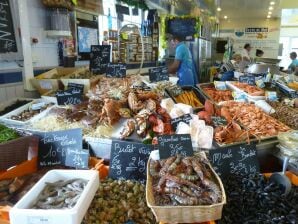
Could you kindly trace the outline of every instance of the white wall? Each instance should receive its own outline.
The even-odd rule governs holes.
[[[277,58],[278,56],[279,41],[280,31],[280,20],[274,19],[267,20],[265,19],[239,19],[235,20],[224,20],[220,21],[220,37],[231,37],[234,41],[234,51],[241,52],[245,43],[250,43],[253,48],[251,56],[255,57],[255,50],[260,49],[264,51],[264,57],[273,58]],[[260,34],[256,33],[245,33],[245,28],[266,28],[270,29],[268,33],[265,32]],[[243,36],[237,36],[234,32],[240,32],[240,35],[243,31]]]

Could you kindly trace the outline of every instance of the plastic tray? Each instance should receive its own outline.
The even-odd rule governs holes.
[[[21,121],[10,119],[11,116],[18,115],[24,111],[30,108],[32,104],[38,103],[40,102],[44,102],[47,104],[52,103],[50,102],[49,102],[44,99],[39,99],[31,102],[16,109],[11,112],[4,115],[0,118],[0,121],[4,122],[5,124],[21,126],[26,125],[35,121],[41,118],[46,115],[47,112],[52,106],[49,107],[40,113],[34,116],[30,119],[26,121]]]
[[[201,83],[203,84],[198,84],[197,86],[199,90],[204,96],[205,98],[209,100],[214,104],[218,106],[222,103],[226,102],[228,101],[215,102],[213,98],[206,93],[203,88],[213,88],[211,87],[215,88],[214,83]],[[233,100],[232,98],[231,100]]]
[[[194,92],[198,99],[203,105],[202,107],[199,107],[193,108],[193,111],[196,112],[200,111],[204,109],[204,104],[206,99],[206,96],[205,96],[200,92],[198,88],[191,86],[182,86],[181,89],[187,91],[192,91],[190,90],[194,91]],[[166,88],[166,92],[175,103],[177,103],[176,98],[175,100],[175,96],[171,95],[169,91]]]
[[[52,170],[45,174],[34,186],[28,193],[24,195],[22,199],[11,209],[10,214],[10,218],[11,224],[40,224],[38,223],[49,224],[59,223],[68,224],[81,224],[81,222],[99,186],[99,176],[97,171],[93,170]],[[65,180],[72,179],[75,178],[80,178],[88,180],[88,183],[74,207],[70,209],[51,209],[47,210],[39,209],[27,209],[35,202],[36,198],[44,188],[46,182],[54,182],[60,180]]]
[[[245,94],[246,95],[249,102],[252,102],[260,100],[265,100],[266,97],[264,96],[254,96],[250,95],[246,92],[233,85],[233,82],[227,81],[226,82],[227,87],[234,91],[239,92],[241,92]]]
[[[19,100],[21,101],[25,100],[27,101],[31,101],[23,105],[24,106],[31,103],[34,99],[32,98],[13,98],[13,99],[6,101],[0,104],[0,111],[2,111],[7,107],[13,104],[17,101]],[[5,115],[15,110],[15,109],[7,113],[0,116],[0,118]]]

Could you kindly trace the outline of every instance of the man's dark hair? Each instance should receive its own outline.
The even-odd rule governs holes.
[[[180,42],[185,40],[185,37],[178,35],[173,35],[172,39],[174,40],[178,40]]]
[[[295,58],[297,58],[297,53],[295,52],[291,52],[290,55],[290,57]]]
[[[256,56],[259,57],[259,56],[264,54],[264,52],[262,50],[258,49],[256,51]]]
[[[246,48],[250,47],[252,46],[248,43],[247,42],[244,46],[244,49],[248,49]]]

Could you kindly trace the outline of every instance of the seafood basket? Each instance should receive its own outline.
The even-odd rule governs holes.
[[[209,166],[219,185],[222,195],[221,202],[216,204],[203,206],[204,205],[196,206],[156,206],[153,192],[152,183],[152,178],[150,174],[150,169],[149,165],[151,159],[148,160],[147,167],[147,171],[146,194],[146,198],[148,207],[150,207],[152,211],[155,216],[157,221],[161,222],[170,223],[191,223],[206,222],[212,220],[216,220],[221,219],[223,207],[226,202],[226,196],[224,188],[222,183],[219,177],[210,165]]]
[[[2,116],[0,119],[3,123],[10,125],[15,125],[20,126],[29,124],[45,116],[49,110],[53,105],[54,104],[50,102],[45,99],[39,99],[32,101],[32,102],[22,106]],[[28,119],[24,121],[11,119],[12,116],[18,116],[24,112],[28,110],[34,106],[40,104],[40,103],[44,104],[45,107],[46,105],[46,109],[43,110],[36,114],[35,114]]]
[[[204,105],[206,98],[199,90],[198,88],[191,86],[182,86],[181,89],[187,91],[193,91],[195,94],[197,99],[201,102],[202,106],[198,107],[195,107],[193,108],[194,112],[198,112],[204,109]],[[176,101],[174,94],[173,96],[170,91],[166,89],[166,92],[175,103],[177,103],[177,99]]]
[[[204,88],[208,87],[211,88],[215,88],[214,83],[201,83],[203,84],[198,84],[197,87],[202,94],[205,98],[210,100],[213,104],[217,106],[221,104],[220,103],[226,102],[227,101],[215,102],[215,100],[213,98],[204,91]],[[232,98],[231,100],[233,100]]]
[[[24,195],[22,199],[11,209],[10,214],[10,218],[11,224],[15,224],[52,223],[75,224],[80,224],[87,210],[90,205],[99,186],[99,176],[97,171],[93,170],[51,170],[44,175],[33,187],[28,193]],[[70,180],[76,178],[81,178],[87,180],[88,182],[77,201],[74,207],[67,209],[29,209],[35,202],[38,196],[46,186],[46,182],[55,182],[59,180]]]

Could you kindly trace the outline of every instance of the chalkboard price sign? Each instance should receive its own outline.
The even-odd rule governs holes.
[[[212,122],[215,127],[222,126],[228,125],[227,124],[227,120],[225,118],[217,116],[211,116]]]
[[[73,83],[70,82],[69,84],[68,82],[67,89],[74,89],[79,90],[82,94],[84,91],[84,85],[83,84]]]
[[[60,91],[56,92],[56,96],[58,104],[59,105],[73,105],[80,104],[82,102],[83,94],[81,90],[79,89],[69,88],[71,89],[69,89],[65,91]]]
[[[244,175],[253,174],[259,172],[259,164],[257,158],[257,152],[255,143],[248,145],[239,145],[211,150],[209,152],[210,160],[212,165],[214,169],[220,176],[225,177],[236,174],[239,175]]]
[[[68,130],[59,131],[51,132],[37,132],[33,134],[39,136],[39,149],[38,156],[39,166],[43,167],[44,166],[65,165],[65,161],[67,156],[67,151],[71,150],[75,151],[82,150],[82,129],[72,129]]]
[[[190,120],[192,120],[192,118],[190,114],[185,114],[185,115],[172,119],[171,120],[171,124],[173,127],[175,131],[177,127],[180,122],[185,122],[183,123],[189,124]]]
[[[193,149],[192,145],[191,136],[188,134],[183,134],[179,135],[173,134],[175,135],[164,135],[158,136],[158,145],[159,149],[160,159],[165,159],[175,155],[179,154],[185,157],[188,156],[193,156]]]
[[[76,148],[69,148],[66,153],[65,165],[71,167],[73,167],[79,169],[88,169],[89,153],[89,152],[90,151]]]
[[[163,66],[159,67],[157,67],[155,68],[149,69],[149,78],[150,82],[154,82],[165,81],[169,80],[169,76],[167,67]]]
[[[146,179],[146,165],[149,158],[150,153],[153,149],[151,145],[146,145],[141,143],[137,143],[125,141],[116,141],[116,140],[112,142],[111,154],[110,159],[110,169],[109,176],[113,179],[120,179],[135,180],[140,181],[144,183]]]
[[[102,74],[106,73],[106,69],[108,64],[110,61],[110,56],[111,46],[109,45],[91,45],[90,62],[90,71],[93,73],[98,74]]]
[[[113,77],[116,78],[122,78],[126,77],[126,64],[122,64],[110,63],[107,65],[106,73],[106,77],[113,78]]]
[[[255,81],[255,76],[253,75],[243,75],[239,77],[239,82],[244,83],[246,83],[250,85],[254,85],[256,84]]]
[[[13,23],[11,10],[10,7],[10,1],[8,0],[1,0],[0,3],[0,53],[17,52],[17,48],[15,36]]]

